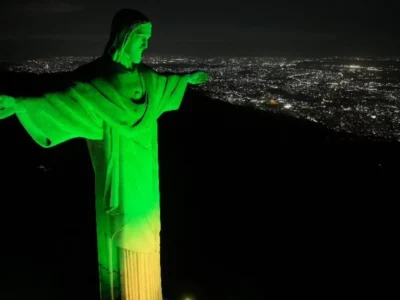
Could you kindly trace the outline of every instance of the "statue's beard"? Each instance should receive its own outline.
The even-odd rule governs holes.
[[[135,63],[140,63],[142,59],[142,52],[138,53],[136,53],[132,55],[132,62]]]

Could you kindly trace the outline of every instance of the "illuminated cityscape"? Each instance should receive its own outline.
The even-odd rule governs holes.
[[[400,106],[400,58],[378,58],[336,57],[305,59],[254,57],[222,57],[206,58],[184,57],[147,57],[143,61],[161,72],[171,71],[182,72],[190,72],[196,70],[208,70],[211,76],[209,81],[201,86],[192,88],[202,90],[210,97],[237,105],[246,105],[280,114],[285,114],[319,123],[331,129],[353,133],[358,135],[395,140],[400,140],[400,120],[399,116]],[[56,57],[58,58],[31,60],[18,63],[0,62],[0,68],[15,71],[25,71],[39,73],[69,71],[96,58],[94,57]]]

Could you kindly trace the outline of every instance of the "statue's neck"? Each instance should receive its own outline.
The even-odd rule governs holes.
[[[120,59],[122,60],[118,60],[117,63],[124,67],[126,69],[131,70],[134,65],[132,61],[133,60],[127,59]]]
[[[120,64],[122,63],[117,62],[117,64],[123,68],[125,70],[131,72],[139,68],[140,64],[131,63],[130,65]]]

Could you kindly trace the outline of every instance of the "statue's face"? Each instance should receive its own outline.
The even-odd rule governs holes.
[[[152,23],[146,23],[140,25],[133,30],[128,39],[125,49],[125,53],[131,57],[133,63],[140,63],[142,59],[142,54],[144,50],[148,48],[148,42],[151,37],[152,33]]]

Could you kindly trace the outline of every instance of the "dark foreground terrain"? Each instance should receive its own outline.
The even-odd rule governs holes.
[[[373,142],[345,134],[333,132],[313,123],[211,100],[196,92],[189,90],[180,111],[166,114],[160,119],[160,169],[162,212],[162,261],[164,294],[169,300],[180,299],[185,295],[192,295],[195,300],[232,299],[274,299],[300,297],[322,299],[331,295],[342,296],[376,295],[380,298],[394,286],[392,274],[396,216],[394,208],[397,201],[400,164],[400,147],[397,143]],[[53,149],[42,149],[33,143],[14,117],[0,122],[2,138],[1,155],[1,185],[2,275],[0,299],[98,299],[93,174],[84,140],[74,140]]]

